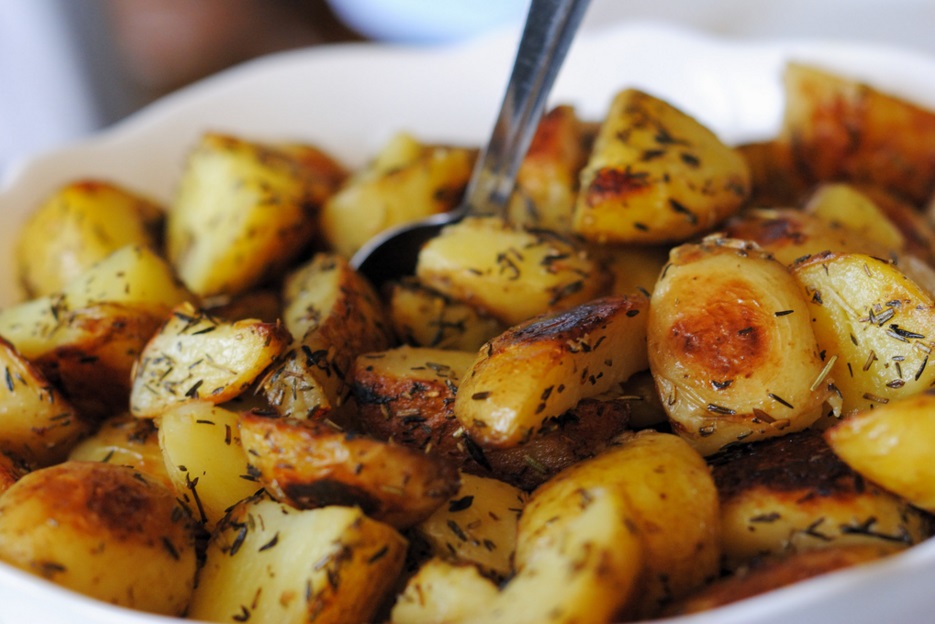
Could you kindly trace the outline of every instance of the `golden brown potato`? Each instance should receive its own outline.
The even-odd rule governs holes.
[[[302,509],[336,505],[358,506],[373,518],[399,528],[406,528],[424,520],[458,490],[458,471],[448,462],[413,449],[334,429],[331,425],[318,421],[272,418],[247,414],[240,420],[240,435],[252,468],[275,498]]]
[[[292,338],[280,323],[266,323],[252,319],[224,322],[186,302],[175,308],[167,321],[146,345],[133,368],[129,410],[137,417],[154,418],[172,406],[193,401],[202,400],[218,404],[228,401],[244,392],[263,371],[267,369],[286,348]]]
[[[0,495],[27,473],[34,469],[28,462],[10,453],[4,451],[0,451]]]
[[[152,200],[115,184],[103,180],[83,179],[65,184],[52,193],[30,216],[18,234],[15,253],[19,282],[28,297],[33,298],[57,292],[76,279],[93,264],[125,245],[141,245],[157,249],[159,242],[158,230],[162,223],[163,208]]]
[[[190,512],[192,516],[211,530],[233,504],[252,495],[263,487],[249,463],[239,430],[240,415],[208,402],[200,401],[179,405],[164,412],[158,422],[158,438],[168,476],[180,501]]]
[[[814,185],[814,181],[809,179],[807,173],[800,171],[794,160],[791,148],[788,142],[774,138],[738,145],[736,149],[744,158],[748,164],[751,176],[751,195],[748,202],[750,206],[763,207],[784,207],[799,206]]]
[[[390,593],[404,562],[407,544],[405,539],[391,527],[366,517],[358,507],[329,507],[300,511],[260,494],[235,506],[212,535],[188,616],[199,621],[232,622],[275,622],[279,624],[341,624],[373,621],[378,609]]]
[[[429,517],[412,528],[413,532],[427,544],[430,556],[440,557],[456,563],[470,563],[476,566],[487,576],[500,582],[512,574],[512,559],[515,548],[518,518],[529,496],[523,491],[500,480],[462,473],[459,490]]]
[[[127,466],[146,474],[169,488],[174,488],[168,474],[159,442],[158,432],[154,420],[137,418],[128,413],[123,413],[105,420],[94,434],[84,439],[75,446],[68,455],[68,459],[78,461],[95,461]]]
[[[381,301],[371,285],[353,269],[345,258],[331,253],[320,253],[289,275],[284,288],[283,323],[293,336],[293,342],[262,383],[262,390],[270,404],[283,415],[296,418],[333,417],[346,408],[351,388],[350,369],[357,354],[389,348],[390,334]]]
[[[645,243],[669,243],[680,242],[709,230],[741,207],[750,193],[750,174],[745,159],[736,151],[722,143],[714,134],[691,117],[664,101],[633,88],[617,93],[603,123],[587,164],[581,173],[581,186],[573,217],[573,230],[588,239],[599,242]]]
[[[388,313],[393,330],[401,342],[415,346],[468,351],[476,351],[486,342],[506,329],[501,322],[469,305],[427,287],[412,278],[389,284]]]
[[[187,286],[200,295],[237,294],[278,276],[317,232],[319,208],[331,189],[311,177],[306,166],[285,152],[236,137],[207,132],[190,152],[184,166],[177,194],[167,213],[166,246],[168,257]]]
[[[621,246],[601,245],[596,251],[603,259],[606,265],[613,276],[613,281],[609,290],[610,294],[625,295],[639,292],[650,296],[661,271],[668,260],[669,246]]]
[[[890,251],[902,251],[907,245],[907,239],[900,230],[887,216],[874,200],[853,185],[842,183],[825,183],[818,186],[805,203],[804,210],[830,223],[839,225],[847,231],[849,236],[853,233],[871,241],[883,249]]]
[[[840,180],[874,184],[901,195],[920,205],[931,196],[935,178],[935,114],[905,100],[882,92],[866,84],[810,66],[795,62],[787,64],[784,79],[786,97],[784,117],[779,139],[790,144],[794,159],[803,175],[815,181]]]
[[[203,301],[203,306],[210,315],[229,321],[236,321],[244,319],[258,319],[268,323],[274,323],[282,319],[282,301],[278,291],[271,289],[256,289],[241,294],[234,297]]]
[[[831,368],[830,375],[842,395],[844,412],[883,405],[892,400],[918,393],[935,383],[935,367],[928,366],[931,337],[935,335],[935,301],[894,265],[886,261],[861,254],[827,253],[804,259],[793,266],[792,271],[806,300],[818,344]]]
[[[562,105],[549,110],[541,119],[525,157],[517,173],[516,188],[507,208],[508,221],[530,227],[546,229],[562,233],[571,233],[572,216],[578,189],[578,175],[587,160],[582,124],[572,106]]]
[[[454,404],[454,411],[466,432],[483,446],[511,448],[527,441],[550,419],[561,415],[584,398],[596,396],[648,367],[645,338],[649,301],[643,294],[626,297],[608,297],[580,305],[564,312],[542,315],[512,328],[489,343],[481,350],[470,371],[462,380]]]
[[[927,516],[902,499],[865,480],[839,459],[817,431],[803,431],[775,439],[732,448],[711,459],[712,473],[718,488],[721,502],[721,540],[725,568],[732,569],[760,556],[821,548],[833,545],[868,544],[893,551],[906,548],[929,536]]]
[[[851,415],[825,432],[827,442],[838,456],[862,476],[901,496],[914,505],[931,512],[935,512],[935,476],[931,460],[932,450],[935,446],[935,395],[931,389],[923,393],[903,398]]]
[[[347,179],[345,184],[324,204],[321,216],[322,231],[329,248],[348,258],[368,240],[383,230],[454,208],[460,200],[471,173],[475,156],[475,150],[451,146],[425,145],[406,133],[395,135],[370,164]]]
[[[0,338],[0,365],[3,369],[3,382],[0,386],[0,450],[39,465],[49,465],[63,460],[81,437],[91,431],[91,422],[79,414],[76,410],[33,364],[16,351],[8,342]]]
[[[490,314],[507,325],[517,324],[537,314],[552,310],[565,309],[597,297],[606,291],[610,277],[605,268],[581,245],[573,240],[545,230],[526,229],[511,225],[497,217],[474,217],[444,228],[440,235],[427,242],[420,251],[415,274],[423,284]]]
[[[674,249],[654,292],[649,309],[648,342],[650,366],[661,399],[675,431],[706,456],[736,441],[748,442],[800,430],[814,423],[824,412],[826,403],[837,395],[812,328],[809,312],[796,282],[783,265],[748,242],[710,237],[698,244],[687,244]]]
[[[106,463],[69,461],[29,473],[0,495],[0,559],[14,566],[68,588],[106,602],[154,613],[183,616],[190,599],[195,579],[196,561],[193,530],[189,518],[179,507],[172,491],[131,468]]]

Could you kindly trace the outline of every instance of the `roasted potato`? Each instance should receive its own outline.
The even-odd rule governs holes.
[[[407,541],[390,526],[366,517],[358,507],[328,507],[302,511],[272,500],[262,493],[234,506],[212,535],[188,615],[192,619],[221,622],[231,621],[274,622],[281,624],[370,622],[387,597],[404,563]]]
[[[68,461],[28,473],[0,495],[0,560],[75,591],[110,603],[159,614],[181,616],[185,613],[193,590],[196,570],[195,535],[189,517],[179,506],[172,491],[141,473],[127,467],[107,463]]]
[[[165,209],[151,199],[111,182],[94,179],[82,179],[65,184],[53,192],[30,216],[18,233],[15,254],[19,282],[28,297],[33,298],[51,294],[63,289],[92,265],[125,245],[140,245],[157,249],[160,242],[159,231]]]
[[[239,430],[240,415],[208,402],[199,401],[179,405],[162,413],[158,425],[158,438],[166,469],[180,503],[188,509],[193,517],[211,530],[233,504],[252,495],[262,488],[255,472],[251,469]]]
[[[561,415],[583,398],[596,396],[648,367],[645,338],[648,301],[644,295],[639,294],[629,297],[606,297],[559,313],[542,315],[510,329],[483,347],[470,371],[461,381],[454,405],[455,414],[467,433],[483,446],[512,447],[527,441],[550,419]]]
[[[906,238],[897,226],[891,222],[879,206],[869,197],[853,185],[842,183],[826,183],[819,186],[805,203],[804,210],[830,223],[842,226],[849,234],[853,233],[878,245],[882,249],[893,251],[901,251],[907,246]]]
[[[283,323],[293,336],[291,346],[274,365],[262,384],[262,390],[270,404],[285,416],[300,418],[330,416],[347,407],[351,386],[348,374],[356,356],[361,353],[389,348],[391,340],[381,301],[371,285],[351,267],[347,260],[335,254],[319,253],[290,275],[284,287]]]
[[[240,293],[280,275],[317,232],[318,210],[332,190],[309,175],[306,164],[280,150],[232,136],[207,132],[192,149],[186,160],[176,196],[168,210],[166,226],[166,248],[168,257],[183,281],[192,291],[202,296]]]
[[[321,216],[321,225],[324,237],[330,248],[345,257],[351,257],[359,247],[383,230],[454,208],[460,200],[471,173],[476,150],[458,147],[422,144],[408,133],[396,134],[368,166],[352,175],[338,191],[324,203]]]
[[[291,341],[291,336],[282,325],[252,319],[224,322],[186,302],[175,308],[167,321],[146,345],[133,366],[130,411],[137,417],[157,417],[168,408],[183,403],[200,400],[221,404],[241,394],[278,358]]]
[[[892,551],[904,549],[929,537],[929,526],[925,514],[895,495],[866,480],[846,465],[824,441],[820,432],[811,429],[770,440],[731,448],[710,459],[712,473],[720,495],[721,523],[721,543],[725,569],[733,569],[758,557],[822,548],[834,545],[867,544]]]
[[[94,434],[85,438],[72,448],[68,455],[68,459],[78,461],[96,461],[127,466],[146,474],[171,489],[174,487],[167,470],[155,422],[151,419],[139,419],[126,412],[104,420]]]
[[[584,247],[573,240],[545,230],[526,229],[512,225],[497,217],[473,217],[444,228],[440,235],[428,241],[420,250],[415,273],[422,283],[457,300],[461,300],[509,325],[520,323],[537,314],[552,310],[565,309],[587,301],[605,293],[610,277],[606,270]]]
[[[450,464],[436,457],[410,448],[340,431],[320,421],[273,418],[248,414],[240,420],[240,435],[253,471],[274,497],[295,507],[305,509],[335,505],[357,506],[376,519],[398,528],[406,528],[424,520],[458,490],[458,471]]]
[[[861,254],[825,253],[804,259],[794,265],[791,271],[806,301],[816,337],[824,359],[830,366],[830,375],[842,395],[844,412],[875,407],[896,399],[918,393],[935,383],[935,366],[928,366],[929,354],[935,334],[935,301],[891,262]]]
[[[834,369],[829,375],[831,352],[823,352],[812,329],[809,310],[797,284],[784,265],[749,242],[711,237],[697,244],[685,244],[674,249],[653,294],[649,308],[647,333],[650,368],[673,429],[706,456],[727,445],[777,436],[809,427],[826,411],[826,403],[836,398]]]
[[[863,477],[901,496],[917,507],[935,513],[935,476],[930,458],[935,438],[935,395],[931,389],[923,393],[892,401],[851,415],[825,432],[825,438],[836,454]]]
[[[580,189],[573,216],[573,230],[591,241],[652,244],[681,242],[711,229],[742,206],[750,194],[750,172],[744,158],[696,120],[664,101],[636,89],[628,89],[616,95],[603,122],[586,166],[581,172]]]

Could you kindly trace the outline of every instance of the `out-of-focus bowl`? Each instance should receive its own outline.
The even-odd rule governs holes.
[[[479,145],[486,138],[508,74],[517,35],[511,31],[452,48],[407,48],[358,44],[286,53],[251,62],[173,94],[93,139],[21,163],[8,173],[0,189],[0,267],[0,306],[17,300],[11,250],[18,228],[30,210],[58,185],[79,177],[105,177],[165,201],[171,199],[184,155],[205,130],[224,131],[262,140],[296,139],[318,144],[352,167],[363,164],[392,133],[405,129],[427,140]],[[553,93],[553,103],[573,103],[585,118],[600,119],[616,90],[633,85],[667,99],[700,119],[728,142],[766,138],[777,130],[782,111],[781,69],[788,59],[812,62],[935,108],[935,59],[897,50],[855,44],[814,41],[741,42],[720,40],[651,23],[586,31],[574,45]],[[846,622],[860,624],[931,622],[935,617],[935,541],[930,541],[883,562],[828,575],[702,615],[670,620],[682,624],[757,624]],[[0,564],[0,624],[19,622],[145,624],[177,621],[117,608],[82,597]]]

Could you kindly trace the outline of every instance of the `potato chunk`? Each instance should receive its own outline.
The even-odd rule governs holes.
[[[594,298],[604,293],[609,283],[609,273],[578,243],[545,230],[526,229],[510,225],[498,217],[474,217],[444,228],[441,234],[427,242],[420,251],[416,269],[417,276],[422,283],[455,299],[463,301],[493,316],[508,325],[520,323],[535,315],[551,310],[566,309]]]
[[[0,495],[0,559],[26,571],[68,588],[106,602],[155,613],[182,616],[190,600],[195,578],[196,558],[192,525],[187,515],[178,507],[173,491],[129,468],[106,463],[69,461],[29,473]]]
[[[688,244],[675,248],[651,299],[648,330],[649,361],[659,394],[675,430],[706,456],[729,444],[762,439],[806,428],[823,415],[825,403],[836,396],[833,384],[812,328],[808,309],[796,282],[782,264],[744,241],[709,238],[698,244]]]
[[[308,622],[342,624],[373,621],[379,607],[388,596],[404,563],[407,543],[405,539],[391,527],[366,517],[358,507],[331,507],[302,511],[259,495],[234,507],[212,536],[188,614],[192,619],[220,622],[246,621],[285,624],[300,624]]]
[[[139,419],[126,412],[105,420],[94,434],[84,439],[74,447],[68,455],[68,459],[79,461],[96,461],[127,466],[146,474],[170,488],[174,488],[165,464],[157,428],[154,421],[150,419]]]
[[[42,296],[59,291],[96,262],[125,245],[139,245],[157,248],[158,228],[162,224],[163,208],[151,200],[115,184],[103,180],[81,179],[64,185],[49,196],[32,214],[20,232],[17,240],[16,255],[19,281],[29,298]]]
[[[648,367],[645,339],[648,299],[638,294],[630,297],[609,297],[578,306],[564,312],[540,316],[509,330],[492,341],[481,350],[470,371],[462,380],[454,405],[455,414],[469,435],[484,446],[511,447],[526,441],[551,418],[559,416],[583,398],[596,396]]]
[[[133,383],[130,398],[130,410],[137,417],[156,417],[171,406],[198,400],[205,400],[217,404],[231,400],[243,392],[285,349],[292,338],[281,324],[248,319],[231,322],[221,321],[186,302],[175,308],[170,318],[144,348],[133,370]]]
[[[745,160],[737,151],[725,145],[711,132],[694,119],[664,101],[637,90],[629,89],[616,95],[602,124],[588,163],[581,173],[581,186],[573,217],[573,230],[588,239],[599,242],[662,243],[680,242],[710,229],[740,208],[750,193],[750,173]]]

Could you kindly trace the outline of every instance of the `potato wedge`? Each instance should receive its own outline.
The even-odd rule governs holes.
[[[246,414],[240,420],[240,435],[252,469],[275,498],[301,509],[338,505],[359,506],[370,516],[398,528],[406,528],[424,520],[457,491],[459,480],[457,470],[448,462],[413,449],[339,431],[319,421],[272,418]]]
[[[414,280],[403,280],[389,285],[388,314],[393,330],[402,342],[414,346],[467,351],[476,351],[486,342],[506,329],[501,322],[469,305],[425,286]]]
[[[391,527],[366,517],[360,509],[351,507],[330,507],[301,511],[272,500],[262,494],[236,505],[217,528],[209,544],[188,615],[192,619],[217,622],[234,621],[267,622],[281,624],[370,622],[392,589],[404,562],[407,544],[405,539]]]
[[[675,248],[651,298],[647,331],[650,368],[673,429],[706,456],[729,444],[752,441],[780,435],[808,427],[824,414],[826,402],[835,400],[834,373],[829,375],[799,286],[782,264],[748,242],[710,237],[697,244],[686,244]]]
[[[97,461],[130,467],[151,477],[171,489],[174,487],[167,470],[159,441],[158,432],[154,420],[137,418],[126,412],[105,420],[94,434],[85,438],[71,449],[68,455],[68,460],[81,461]]]
[[[356,356],[361,353],[389,348],[390,334],[381,301],[371,285],[351,267],[347,260],[335,254],[319,253],[290,275],[284,288],[283,323],[295,339],[262,383],[263,392],[272,406],[285,416],[300,418],[331,416],[347,407],[351,386],[348,374]]]
[[[935,366],[927,366],[935,335],[935,301],[892,263],[862,254],[826,253],[804,259],[793,266],[792,272],[806,300],[817,340],[826,362],[831,363],[830,375],[843,397],[843,411],[848,412],[883,405],[892,400],[918,393],[935,383]]]
[[[823,548],[835,545],[866,544],[892,552],[906,548],[929,537],[929,524],[926,515],[902,499],[865,480],[836,456],[817,431],[802,431],[779,438],[733,448],[711,459],[712,473],[719,492],[721,504],[721,543],[725,569],[733,569],[758,557]]]
[[[458,563],[470,563],[477,566],[485,575],[500,582],[512,574],[512,559],[515,548],[518,519],[528,498],[527,493],[500,480],[461,473],[459,490],[429,517],[413,527],[413,532],[428,545],[430,554]]]
[[[757,207],[784,207],[799,206],[813,188],[815,182],[809,178],[808,172],[800,171],[793,157],[792,149],[788,142],[774,138],[737,145],[736,149],[746,161],[750,169],[752,189],[748,204]]]
[[[196,561],[194,532],[189,518],[179,507],[171,490],[130,468],[107,463],[69,461],[29,473],[0,495],[0,559],[25,571],[99,600],[148,612],[177,616],[183,615],[190,600],[195,579]]]
[[[476,154],[476,150],[459,147],[423,144],[409,134],[399,133],[386,144],[369,166],[351,176],[341,188],[325,202],[321,215],[322,233],[330,249],[348,258],[368,240],[383,230],[434,214],[448,211],[457,205],[470,176]]]
[[[825,439],[836,454],[860,475],[901,496],[917,507],[935,513],[935,475],[932,470],[931,452],[935,438],[935,395],[932,390],[924,392],[853,414],[825,432]]]
[[[200,401],[179,405],[164,412],[159,419],[158,438],[163,455],[166,470],[180,502],[189,510],[192,516],[211,530],[232,505],[262,489],[256,474],[250,467],[245,449],[242,444],[239,429],[239,415],[211,403]]]
[[[270,366],[288,346],[292,338],[282,325],[250,319],[228,322],[220,320],[186,302],[178,306],[156,335],[147,343],[133,369],[129,411],[136,417],[154,418],[172,406],[202,399],[217,404],[231,400],[250,386],[258,376]]]
[[[722,143],[711,131],[667,102],[635,89],[629,89],[616,94],[601,127],[587,165],[581,172],[581,185],[573,216],[574,231],[591,241],[652,244],[680,242],[709,230],[742,207],[750,192],[750,172],[745,160],[738,152]]]
[[[819,186],[806,202],[803,210],[833,224],[839,224],[847,230],[876,243],[880,248],[892,251],[901,251],[907,246],[907,240],[898,227],[890,221],[885,212],[868,196],[852,185],[841,183],[826,183]]]
[[[77,278],[93,264],[125,245],[140,245],[157,249],[159,242],[158,230],[162,223],[164,208],[152,200],[113,183],[94,179],[82,179],[65,184],[52,193],[31,215],[20,231],[17,239],[15,254],[19,282],[29,299],[55,293]]]
[[[647,296],[651,295],[662,269],[668,261],[669,246],[617,246],[603,245],[598,252],[604,259],[606,265],[613,276],[613,280],[609,293],[619,295],[625,295],[640,292]]]
[[[176,197],[169,208],[166,226],[166,246],[168,257],[183,281],[192,291],[202,296],[240,293],[279,275],[316,233],[320,206],[329,191],[310,181],[306,167],[285,152],[236,137],[217,133],[205,133],[190,152],[185,163]]]
[[[38,465],[49,465],[64,460],[70,449],[76,445],[81,437],[92,431],[92,423],[80,415],[76,410],[33,364],[16,351],[8,342],[0,338],[0,365],[3,369],[3,382],[0,386],[0,449]]]
[[[444,228],[441,234],[427,242],[420,251],[415,274],[422,283],[455,299],[463,301],[495,317],[507,325],[517,324],[543,312],[568,308],[599,296],[606,291],[610,276],[583,246],[572,240],[544,230],[532,230],[510,225],[498,217],[474,217]]]
[[[885,93],[861,82],[805,64],[793,62],[786,66],[784,80],[786,99],[780,138],[791,146],[794,159],[803,174],[815,181],[842,180],[874,184],[901,195],[920,205],[931,196],[935,180],[935,114],[899,97]]]
[[[584,398],[596,396],[648,367],[645,338],[649,301],[644,295],[602,298],[559,313],[544,315],[512,328],[486,345],[479,354],[469,373],[461,381],[454,405],[455,414],[467,433],[482,446],[511,447],[527,441],[550,419],[561,415]]]

